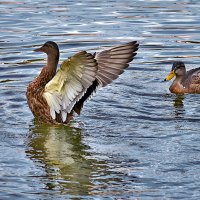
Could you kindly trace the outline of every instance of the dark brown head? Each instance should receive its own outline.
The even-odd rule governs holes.
[[[167,77],[166,76],[165,81],[169,81],[170,80],[175,76],[180,77],[180,76],[184,76],[186,74],[186,70],[185,65],[183,62],[179,61],[175,62],[174,62],[171,70]]]
[[[39,52],[43,52],[47,54],[47,55],[50,54],[58,54],[59,56],[59,49],[58,45],[54,42],[53,41],[49,41],[47,42],[41,47],[34,50],[34,51]]]

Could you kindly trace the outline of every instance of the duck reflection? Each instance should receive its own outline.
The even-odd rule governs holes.
[[[27,149],[26,153],[30,159],[37,163],[39,167],[40,166],[44,167],[45,171],[46,185],[47,189],[55,189],[59,188],[59,190],[64,191],[75,194],[87,194],[92,186],[91,178],[91,174],[94,170],[95,160],[87,159],[89,146],[84,144],[81,139],[81,129],[76,128],[72,127],[61,126],[57,125],[57,126],[42,125],[35,122],[34,126],[30,128],[29,132],[29,136],[27,142]]]
[[[174,100],[174,107],[177,108],[183,108],[184,106],[183,102],[184,98],[184,95],[179,94],[178,96],[177,94]]]
[[[176,118],[182,118],[183,114],[185,113],[184,104],[184,95],[180,94],[177,94],[173,100],[173,104],[175,109],[174,112]]]
[[[170,112],[171,117],[175,118],[173,119],[178,119],[183,118],[185,114],[184,101],[185,98],[184,95],[180,94],[169,94],[165,95],[165,98],[169,100],[167,100],[171,106],[172,105],[173,105],[172,110]]]

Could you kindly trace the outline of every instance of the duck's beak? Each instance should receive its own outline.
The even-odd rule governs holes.
[[[175,73],[173,69],[164,80],[164,81],[168,81],[172,79],[175,75]]]
[[[43,48],[41,47],[36,49],[35,49],[32,51],[39,52],[43,52]]]

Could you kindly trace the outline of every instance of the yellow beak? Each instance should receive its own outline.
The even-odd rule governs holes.
[[[168,81],[172,79],[175,75],[175,74],[174,70],[172,70],[165,79],[165,81]]]

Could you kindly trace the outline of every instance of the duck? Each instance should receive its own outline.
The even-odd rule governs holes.
[[[200,93],[200,68],[195,68],[188,71],[186,71],[186,69],[185,64],[181,61],[177,61],[173,63],[171,70],[167,77],[163,80],[166,81],[168,81],[175,77],[175,78],[169,89],[171,93],[181,94],[190,93]]]
[[[74,118],[75,114],[81,115],[80,114],[84,104],[96,91],[99,87],[104,87],[109,84],[114,80],[118,78],[119,75],[123,73],[137,54],[137,51],[139,47],[139,43],[137,41],[133,41],[111,47],[100,52],[90,53],[83,50],[76,53],[63,61],[58,69],[59,57],[60,54],[58,44],[52,41],[47,41],[40,47],[34,50],[36,52],[42,52],[47,54],[47,62],[37,77],[33,79],[33,81],[28,84],[26,94],[28,105],[35,119],[40,122],[51,124],[67,124]]]

